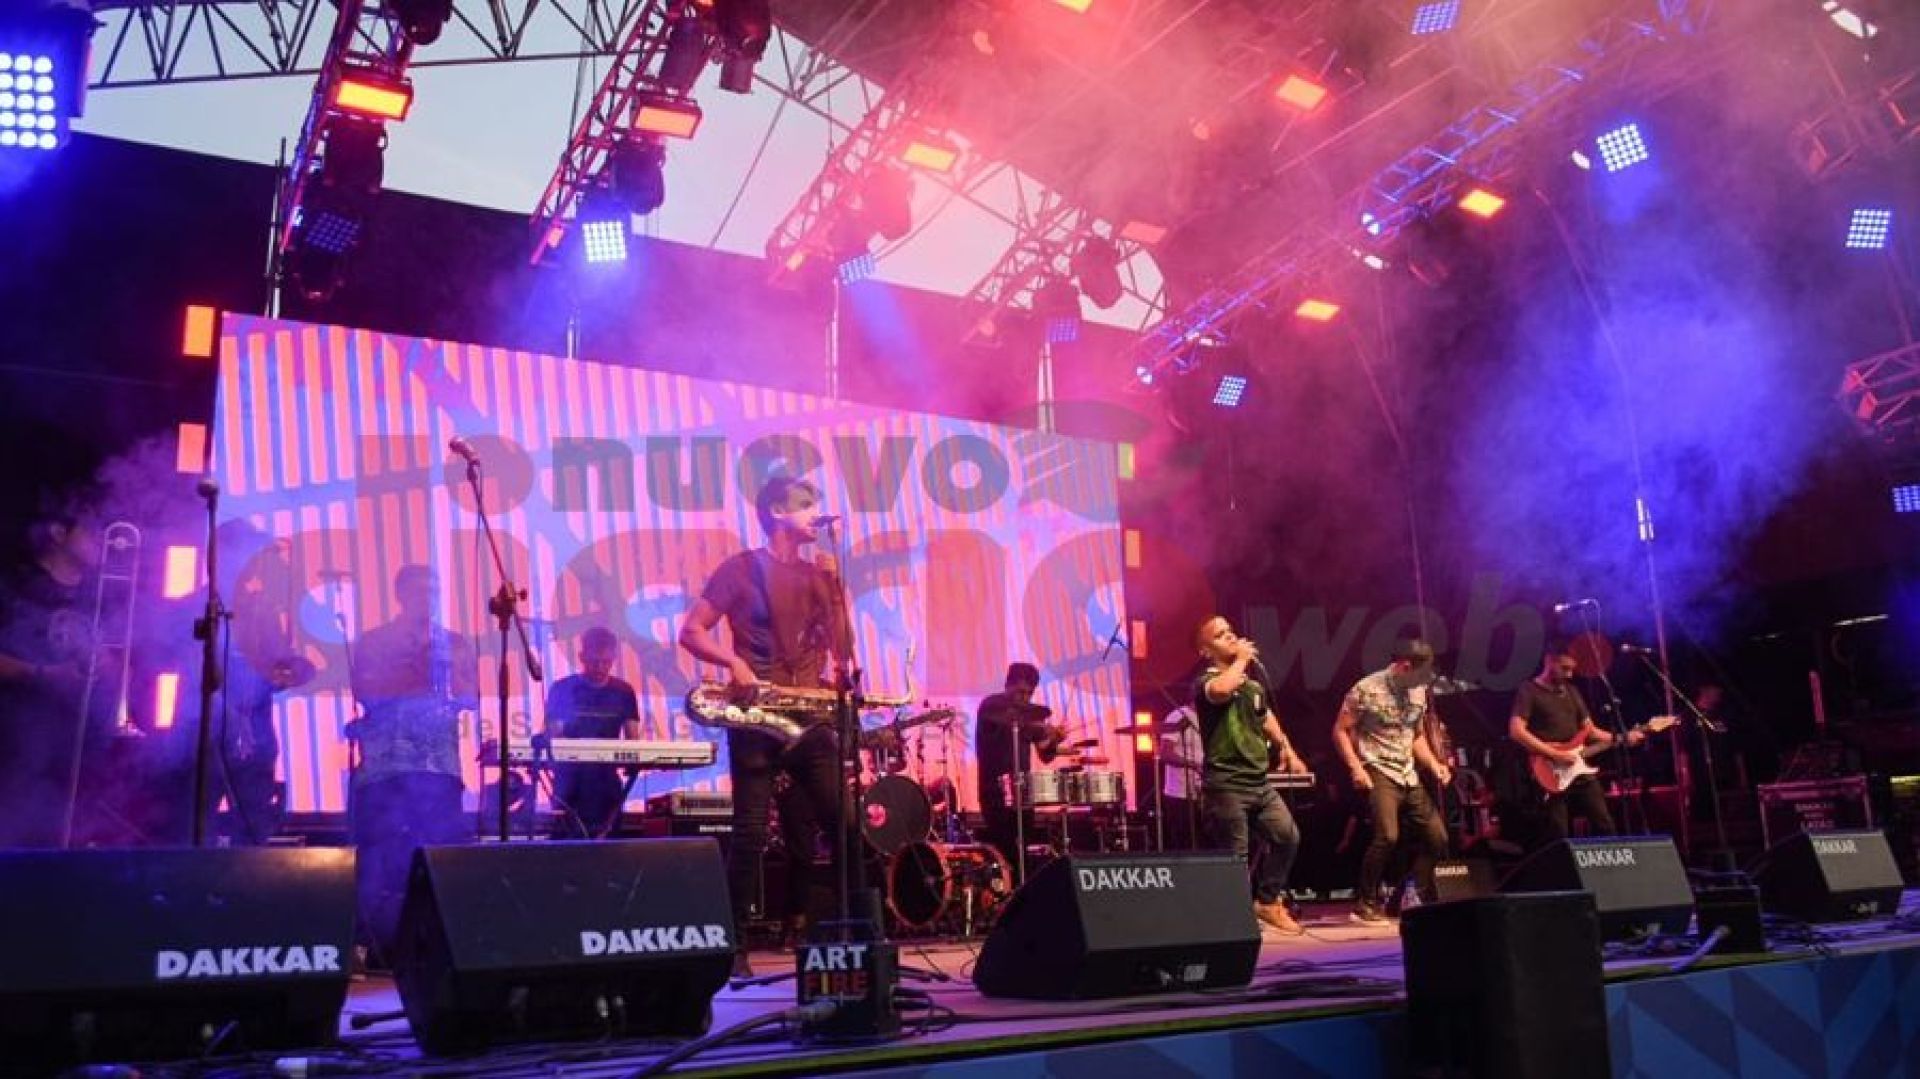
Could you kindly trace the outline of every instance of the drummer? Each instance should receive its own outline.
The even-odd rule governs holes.
[[[1031,770],[1028,749],[1032,749],[1043,763],[1054,761],[1066,737],[1063,727],[1046,722],[1052,710],[1031,700],[1040,683],[1038,668],[1028,662],[1013,662],[1007,670],[1004,691],[984,698],[978,710],[975,738],[977,763],[977,792],[985,823],[985,839],[1002,853],[1010,866],[1020,866],[1019,852],[1021,824],[1029,836],[1034,832],[1030,813],[1024,822],[1016,817],[1014,793]]]

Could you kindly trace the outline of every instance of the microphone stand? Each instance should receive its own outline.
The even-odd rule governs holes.
[[[1709,867],[1716,872],[1735,872],[1738,867],[1728,842],[1721,803],[1721,791],[1717,779],[1711,735],[1724,732],[1724,728],[1711,719],[1687,696],[1680,692],[1667,673],[1644,652],[1636,650],[1632,653],[1662,684],[1670,699],[1680,701],[1692,717],[1701,734],[1700,742],[1707,776],[1717,845],[1709,854]]]
[[[499,814],[498,838],[504,844],[510,840],[511,809],[510,760],[510,635],[516,630],[530,682],[537,684],[543,682],[543,671],[518,612],[519,603],[527,598],[526,591],[515,587],[511,581],[499,542],[485,509],[481,474],[482,468],[479,456],[463,454],[467,461],[467,479],[474,497],[475,511],[489,547],[500,585],[488,602],[488,611],[497,620],[501,640],[497,673],[499,716],[497,736],[498,752]]]
[[[863,939],[876,940],[885,938],[877,896],[867,895],[864,861],[859,858],[851,837],[863,804],[858,762],[860,732],[858,714],[861,701],[863,672],[856,657],[843,547],[835,522],[827,521],[819,526],[825,529],[827,546],[839,569],[834,575],[835,635],[845,634],[846,655],[841,656],[843,671],[835,680],[838,751],[836,755],[836,789],[840,791],[842,803],[835,831],[835,843],[838,856],[838,914],[844,930],[854,922],[854,896],[859,893],[859,920],[868,932]]]
[[[1640,789],[1634,770],[1630,749],[1626,742],[1626,729],[1622,704],[1604,666],[1596,662],[1596,677],[1604,689],[1615,746],[1621,750],[1620,765],[1623,817],[1622,824],[1625,834],[1645,834],[1644,791]],[[1591,608],[1595,613],[1589,618],[1583,614],[1582,618],[1596,639],[1601,636],[1599,628],[1601,618],[1598,601],[1592,601]]]
[[[212,749],[213,701],[224,680],[219,660],[219,633],[229,616],[220,597],[217,578],[218,551],[216,522],[218,487],[204,486],[201,490],[207,505],[206,603],[202,615],[193,624],[194,637],[202,643],[198,726],[196,731],[191,842],[195,848],[205,846],[207,809],[205,795]]]

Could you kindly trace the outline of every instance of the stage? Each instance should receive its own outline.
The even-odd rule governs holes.
[[[967,979],[980,942],[901,943],[901,962],[926,972],[902,982],[926,1000],[905,1015],[907,1035],[886,1044],[840,1047],[796,1045],[778,1025],[679,1065],[671,1074],[802,1075],[855,1071],[878,1075],[1106,1076],[1259,1074],[1393,1076],[1408,1074],[1401,946],[1396,923],[1367,927],[1349,921],[1346,905],[1316,904],[1304,910],[1305,936],[1285,937],[1267,929],[1254,982],[1246,990],[1061,1003],[987,999]],[[1614,1076],[1912,1075],[1920,1069],[1920,890],[1908,890],[1897,918],[1780,932],[1767,955],[1708,956],[1681,974],[1672,969],[1689,954],[1684,944],[1643,955],[1624,945],[1609,945],[1606,996]],[[401,1007],[391,980],[377,976],[354,981],[342,1022],[341,1044],[314,1061],[363,1073],[616,1076],[633,1074],[673,1048],[673,1042],[645,1041],[531,1045],[437,1062],[420,1057],[399,1017],[356,1030],[354,1024]],[[791,981],[726,988],[714,1000],[714,1032],[776,1012],[795,1003]],[[791,969],[791,953],[757,952],[752,961],[762,975]]]

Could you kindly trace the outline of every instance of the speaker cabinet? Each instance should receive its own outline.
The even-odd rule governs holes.
[[[415,852],[393,972],[415,1038],[430,1054],[458,1053],[501,1043],[653,1035],[695,1036],[710,1023],[711,1000],[730,974],[735,935],[720,852],[709,838],[427,847]]]
[[[0,896],[5,896],[5,917],[0,919],[0,1043],[8,1048],[3,1071],[24,1065],[29,1073],[90,1061],[167,1059],[332,1043],[348,987],[354,916],[353,853],[346,849],[242,848],[30,851],[0,853]]]
[[[1685,869],[1669,836],[1625,836],[1561,840],[1541,849],[1516,868],[1502,885],[1502,892],[1585,891],[1593,893],[1603,939],[1616,940],[1648,932],[1675,934],[1686,932],[1692,915],[1693,899]]]
[[[1601,955],[1600,921],[1591,895],[1579,892],[1497,896],[1426,905],[1407,912],[1402,921],[1412,1075],[1472,1076],[1478,1079],[1607,1079],[1611,1073]]]
[[[1851,830],[1795,834],[1764,853],[1754,872],[1764,909],[1809,922],[1830,922],[1896,914],[1904,884],[1884,834],[1878,831]]]
[[[1497,876],[1491,860],[1485,858],[1441,859],[1434,865],[1435,885],[1439,900],[1445,902],[1484,897],[1497,892]]]
[[[1046,864],[1014,895],[984,945],[973,976],[978,990],[989,996],[1040,999],[1091,999],[1181,990],[1244,986],[1249,983],[1258,960],[1260,937],[1253,915],[1245,861],[1226,853],[1074,855]]]

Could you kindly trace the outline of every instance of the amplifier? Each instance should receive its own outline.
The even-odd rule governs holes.
[[[1844,829],[1870,829],[1875,826],[1869,801],[1867,780],[1864,774],[1761,785],[1757,787],[1762,819],[1763,845],[1769,848],[1800,832],[1826,832]]]
[[[1502,882],[1502,893],[1585,891],[1593,894],[1602,935],[1607,940],[1622,939],[1650,931],[1672,934],[1685,933],[1693,912],[1693,898],[1688,878],[1671,839],[1665,836],[1624,836],[1560,840],[1534,853]]]
[[[733,802],[729,792],[673,791],[651,797],[646,801],[646,811],[649,816],[716,818],[731,818]]]

